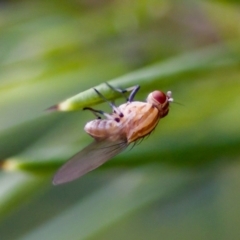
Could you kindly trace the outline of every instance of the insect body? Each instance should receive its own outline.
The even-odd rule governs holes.
[[[95,141],[86,147],[74,156],[65,164],[61,167],[54,177],[53,182],[55,185],[71,181],[81,176],[103,164],[105,162],[125,149],[130,144],[150,134],[158,124],[159,120],[167,115],[169,110],[169,103],[173,101],[171,96],[171,92],[164,93],[160,91],[154,91],[148,95],[146,102],[133,101],[134,96],[140,87],[136,86],[125,90],[115,89],[109,85],[107,85],[111,88],[122,93],[132,90],[127,102],[117,107],[113,103],[109,102],[109,103],[113,110],[112,114],[108,114],[102,111],[89,108],[84,108],[93,112],[98,118],[87,123],[84,128],[87,133],[95,139]],[[107,101],[96,89],[94,89],[99,95]],[[101,119],[100,115],[104,115],[106,119]]]

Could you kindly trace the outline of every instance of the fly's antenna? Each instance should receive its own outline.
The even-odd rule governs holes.
[[[172,97],[172,92],[170,91],[168,91],[166,95],[167,95],[168,99],[168,102],[175,103],[183,106],[185,105],[179,102],[176,102]]]
[[[168,97],[168,102],[174,102],[174,99],[172,97],[172,93],[173,92],[169,91],[166,93],[167,99]]]
[[[185,105],[179,102],[176,102],[172,97],[172,92],[170,91],[169,90],[166,94],[166,95],[168,98],[168,102],[174,103],[180,105],[184,106]]]
[[[183,106],[185,106],[185,105],[179,102],[174,101],[173,103],[176,104]]]

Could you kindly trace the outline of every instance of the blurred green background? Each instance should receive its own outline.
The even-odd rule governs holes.
[[[0,173],[0,239],[33,239],[62,240],[69,239],[114,240],[203,239],[240,239],[240,126],[239,122],[240,82],[240,7],[237,1],[198,1],[135,0],[129,1],[117,0],[23,1],[0,1],[0,157],[3,169]],[[55,187],[51,183],[52,175],[68,158],[92,141],[83,130],[85,123],[93,118],[92,113],[80,111],[48,113],[45,109],[74,95],[98,85],[106,81],[116,86],[129,87],[136,84],[142,85],[136,100],[144,100],[148,93],[156,89],[172,91],[175,101],[182,104],[171,104],[170,114],[161,121],[154,133],[139,145],[122,153],[98,169],[71,183]],[[90,105],[92,96],[83,95],[84,106]],[[110,110],[106,103],[93,108]],[[118,103],[125,101],[119,98]]]

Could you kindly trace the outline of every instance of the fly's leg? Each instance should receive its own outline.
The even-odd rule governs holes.
[[[106,99],[97,89],[93,88],[96,93],[105,101],[109,103],[110,106],[113,110],[119,117],[119,118],[114,118],[113,116],[106,113],[100,110],[96,110],[88,107],[83,109],[86,110],[86,109],[92,111],[95,116],[99,119],[101,119],[101,117],[99,114],[103,115],[108,119],[113,119],[118,122],[121,120],[119,119],[125,116],[123,114],[114,104],[114,103]],[[136,94],[140,88],[140,86],[138,85],[125,89],[115,88],[110,85],[111,84],[106,83],[109,88],[120,93],[125,97],[128,102],[132,102]],[[124,93],[131,92],[129,96],[130,97],[126,97]]]
[[[103,114],[103,111],[97,110],[94,109],[89,107],[86,107],[82,109],[85,110],[89,110],[98,118],[96,119],[101,119],[101,116],[98,114]]]
[[[128,97],[124,94],[129,91],[125,90],[124,90],[120,88],[116,88],[110,85],[109,83],[105,82],[108,87],[114,91],[122,94],[122,95],[126,100],[127,101],[128,101]]]
[[[116,88],[107,83],[106,84],[107,86],[113,90],[120,93],[125,97],[128,102],[132,102],[136,94],[140,88],[140,86],[138,85],[127,88],[126,89]],[[126,95],[124,94],[128,92],[131,92],[129,96],[130,97],[126,97]]]
[[[109,114],[108,114],[103,111],[94,109],[89,107],[86,107],[82,109],[85,110],[89,110],[98,118],[96,119],[101,119],[100,113],[102,115],[103,115],[108,119],[113,119],[113,117]]]
[[[115,106],[113,102],[107,100],[98,90],[94,88],[95,92],[105,101],[109,103],[110,107],[112,108],[115,113],[117,113],[120,118],[124,117],[123,116],[123,113]],[[103,114],[108,118],[106,115],[106,113]],[[112,117],[111,118],[112,120]]]
[[[132,102],[136,94],[140,88],[140,87],[140,86],[138,85],[134,86],[130,88],[127,89],[132,89],[127,91],[131,91],[130,96],[129,94],[128,101],[131,102]]]

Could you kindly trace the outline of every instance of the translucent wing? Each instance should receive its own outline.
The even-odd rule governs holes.
[[[89,172],[95,169],[122,151],[128,146],[127,142],[122,140],[117,142],[112,142],[105,140],[101,141],[95,141],[83,149],[75,155],[65,164],[61,167],[55,175],[53,179],[53,184],[56,185],[68,182],[80,177]]]

